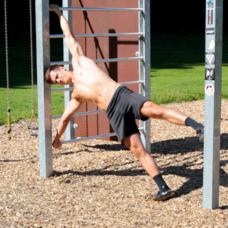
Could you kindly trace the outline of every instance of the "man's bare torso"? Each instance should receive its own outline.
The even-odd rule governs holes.
[[[82,56],[77,59],[75,57],[72,62],[74,73],[74,79],[73,77],[74,85],[74,90],[72,94],[72,98],[80,102],[92,102],[102,110],[106,110],[111,99],[115,91],[120,85],[120,84],[114,81],[104,72],[99,68],[97,66],[94,61],[86,57]]]

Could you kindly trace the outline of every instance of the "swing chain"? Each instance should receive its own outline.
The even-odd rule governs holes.
[[[32,27],[32,4],[31,0],[29,0],[29,4],[30,20],[30,47],[31,63],[31,77],[32,93],[32,106],[34,106],[34,85],[33,76],[34,78],[33,73],[33,42]]]
[[[33,64],[33,42],[32,25],[32,4],[31,0],[29,0],[29,7],[30,23],[30,48],[31,64],[31,77],[32,93],[32,112],[30,120],[28,126],[28,132],[30,136],[38,136],[38,134],[31,133],[30,130],[38,130],[38,122],[37,121],[35,115],[34,98],[34,81]],[[34,119],[37,126],[37,127],[32,127],[30,126],[32,121],[32,119]]]
[[[8,140],[12,139],[11,138],[11,129],[10,116],[10,112],[9,95],[9,77],[8,60],[8,43],[7,26],[7,9],[6,0],[4,0],[4,11],[5,27],[5,47],[6,63],[6,76],[7,92],[7,101],[8,105],[7,112],[8,131],[7,134],[8,132]]]
[[[7,27],[7,9],[6,0],[4,0],[4,10],[5,26],[5,47],[6,63],[6,74],[7,90],[7,97],[8,109],[10,109],[9,98],[9,76],[8,61],[8,42]]]

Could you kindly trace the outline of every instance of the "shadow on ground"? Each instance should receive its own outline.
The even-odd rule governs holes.
[[[160,167],[160,170],[163,175],[175,175],[186,178],[188,180],[176,190],[176,197],[189,194],[189,193],[203,187],[203,169],[191,169],[195,161],[188,161],[191,156],[196,156],[189,153],[197,151],[203,154],[203,144],[198,142],[196,137],[185,137],[187,138],[176,139],[157,142],[151,144],[152,151],[152,155],[157,158],[164,154],[168,155],[175,154],[179,155],[181,160],[181,156],[189,154],[188,159],[182,158],[186,160],[185,165],[177,166],[172,165],[172,158],[170,159],[170,163],[164,165]],[[131,161],[123,163],[110,165],[99,169],[95,169],[87,171],[81,171],[69,170],[61,172],[57,171],[53,171],[53,178],[63,175],[68,174],[64,182],[67,183],[73,183],[77,182],[77,176],[97,176],[101,175],[130,176],[137,176],[148,175],[143,168],[139,165],[137,161]],[[108,145],[110,144],[103,144],[89,145],[83,144],[87,148],[82,152],[94,153],[94,149],[98,149],[102,151],[129,151],[128,148],[120,144]],[[224,187],[228,187],[228,175],[223,168],[228,164],[228,160],[220,160],[220,185]],[[228,134],[224,133],[225,134],[221,134],[221,148],[220,153],[222,158],[223,150],[228,150]],[[12,160],[0,160],[0,162],[20,162],[31,159],[34,163],[38,162],[38,157],[33,157],[28,159]],[[53,156],[65,155],[66,156],[75,152],[71,151],[65,151],[62,153],[54,154]],[[126,165],[131,165],[131,168],[125,168]],[[227,206],[223,206],[222,210],[223,209],[227,209]],[[108,170],[111,166],[114,170]],[[196,163],[200,166],[202,164]],[[122,167],[119,171],[118,169]]]
[[[202,188],[203,182],[203,169],[191,169],[194,162],[187,162],[181,166],[166,165],[166,167],[161,167],[160,170],[163,175],[168,175],[170,174],[180,176],[185,178],[188,180],[176,190],[176,197],[189,194],[192,191]],[[152,150],[152,154],[156,153],[155,157],[159,157],[163,154],[177,154],[182,153],[179,155],[187,154],[196,151],[202,152],[203,157],[203,144],[198,142],[196,137],[185,137],[187,138],[180,139],[170,140],[153,143],[151,146]],[[72,177],[70,179],[66,179],[66,183],[70,183],[74,179],[75,181],[75,175],[90,176],[104,175],[127,176],[136,176],[149,175],[141,167],[136,164],[129,169],[117,170],[107,170],[110,166],[105,167],[100,169],[96,169],[89,171],[82,172],[78,171],[70,170],[64,172],[60,172],[54,171],[53,175],[58,176],[68,174]],[[98,144],[93,146],[89,145],[83,145],[86,147],[91,149],[93,148],[110,151],[123,150],[128,150],[125,146],[121,145],[110,145]],[[224,171],[223,167],[228,164],[228,161],[220,161],[220,185],[228,188],[228,174]],[[228,149],[228,134],[221,134],[221,150],[224,150]],[[114,167],[119,167],[124,166],[128,164],[132,164],[137,163],[133,161],[126,163],[111,165]],[[227,207],[222,208],[227,210]]]

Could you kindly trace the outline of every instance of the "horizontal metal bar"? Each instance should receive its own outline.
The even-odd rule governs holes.
[[[104,112],[103,110],[97,110],[93,111],[90,111],[78,113],[76,113],[72,116],[80,116],[87,115],[96,114]],[[61,115],[55,115],[57,116],[52,116],[52,120],[53,119],[61,118],[63,116]]]
[[[70,87],[66,88],[54,89],[51,90],[51,92],[62,92],[69,91],[73,91],[74,87]],[[142,80],[138,81],[126,82],[122,82],[119,84],[124,85],[129,85],[138,84],[142,84],[145,82]]]
[[[119,83],[122,85],[131,85],[138,84],[142,84],[145,82],[142,80],[138,81],[126,82]]]
[[[110,134],[105,134],[101,135],[93,136],[82,138],[75,139],[63,141],[61,142],[62,144],[71,143],[75,142],[88,140],[93,139],[104,137],[114,136],[117,134],[115,133],[108,133]],[[143,131],[143,127],[142,127],[138,129],[141,131]]]
[[[127,61],[142,60],[143,60],[143,57],[131,57],[129,58],[120,58],[106,59],[94,60],[95,63],[112,62],[116,62]],[[50,65],[69,65],[73,63],[70,61],[58,61],[56,62],[51,62]]]
[[[88,140],[97,138],[104,137],[114,136],[117,134],[113,133],[108,133],[110,134],[105,134],[101,135],[88,137],[75,139],[63,141],[60,143],[64,144],[67,143],[71,143],[75,142]]]
[[[143,9],[141,8],[94,8],[78,7],[60,7],[58,8],[62,11],[126,11],[139,12],[143,12]]]
[[[53,89],[51,89],[51,92],[62,92],[69,91],[73,91],[73,88],[75,87],[69,87],[67,88]]]
[[[105,33],[101,34],[74,34],[74,37],[78,37],[76,38],[83,37],[113,37],[128,36],[143,36],[143,33]],[[66,36],[63,34],[52,34],[51,33],[50,38],[63,38]]]

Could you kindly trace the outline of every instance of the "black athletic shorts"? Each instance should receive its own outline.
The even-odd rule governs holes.
[[[148,101],[150,100],[141,95],[132,91],[126,87],[124,86],[119,86],[115,92],[107,108],[106,113],[111,125],[113,129],[117,135],[118,139],[122,142],[123,139],[131,135],[139,132],[138,128],[136,124],[135,119],[139,119],[144,121],[148,119],[148,117],[144,117],[140,115],[140,109],[144,102]]]

